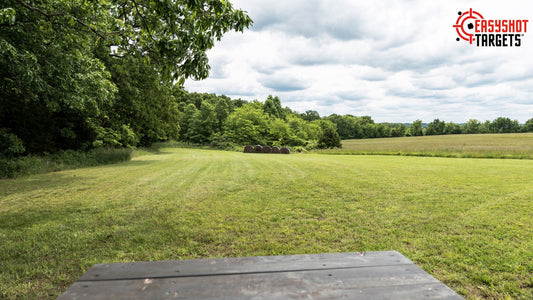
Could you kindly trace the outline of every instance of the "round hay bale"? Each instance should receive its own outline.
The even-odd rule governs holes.
[[[271,147],[269,146],[264,146],[262,152],[265,153],[271,153]]]
[[[262,153],[263,147],[260,145],[256,145],[254,148],[254,152],[257,153]]]
[[[280,148],[276,146],[273,146],[271,149],[271,153],[279,154],[280,152]]]
[[[287,147],[282,147],[280,150],[281,154],[290,154],[290,149]]]
[[[254,147],[250,145],[246,145],[248,146],[245,146],[244,151],[244,153],[253,153],[254,149]]]

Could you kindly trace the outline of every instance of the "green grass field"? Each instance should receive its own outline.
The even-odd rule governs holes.
[[[532,299],[533,292],[533,160],[461,159],[426,157],[330,155],[309,154],[273,155],[162,147],[159,152],[142,155],[127,163],[38,175],[12,180],[0,180],[0,299],[54,299],[95,263],[224,257],[358,251],[397,250],[466,298]]]
[[[343,149],[322,150],[321,153],[332,154],[371,154],[417,156],[444,157],[469,158],[506,158],[533,159],[533,133],[520,133],[516,134],[473,134],[451,135],[409,137],[393,138],[369,139],[346,140],[342,141]]]

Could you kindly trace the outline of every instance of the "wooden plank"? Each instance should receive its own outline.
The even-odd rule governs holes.
[[[92,280],[127,279],[165,277],[194,276],[221,274],[234,274],[264,272],[274,272],[342,268],[350,268],[370,266],[380,266],[404,264],[412,264],[414,263],[396,251],[377,251],[375,252],[363,252],[299,255],[250,257],[169,261],[99,264],[95,265],[80,277],[80,281]]]
[[[365,299],[461,299],[451,290],[415,265],[366,267],[347,269],[319,270],[291,272],[243,274],[190,277],[97,281],[81,281],[74,284],[60,299],[73,299],[82,298],[86,295],[93,299],[216,299],[247,299],[257,297],[268,299],[286,299],[301,298],[324,299],[338,298]]]
[[[252,299],[293,299],[300,298],[323,299],[341,298],[356,299],[463,299],[395,250],[382,252],[346,253],[258,257],[127,263],[107,264],[98,264],[94,266],[57,299],[63,300],[70,299]]]

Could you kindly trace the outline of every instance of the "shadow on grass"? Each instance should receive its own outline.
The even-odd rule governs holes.
[[[108,169],[125,169],[135,167],[143,167],[154,163],[156,161],[144,160],[140,159],[111,164],[109,164],[93,167],[80,168],[33,175],[12,179],[0,179],[0,204],[2,204],[2,198],[12,196],[18,194],[24,194],[39,191],[42,193],[51,193],[55,191],[68,189],[72,187],[82,185],[87,182],[93,180],[96,176],[83,175],[85,169],[93,168]]]

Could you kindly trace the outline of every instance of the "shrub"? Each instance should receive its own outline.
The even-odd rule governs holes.
[[[116,149],[110,148],[98,148],[88,152],[68,150],[55,153],[38,156],[31,155],[17,158],[0,158],[0,178],[12,178],[29,175],[65,170],[86,167],[115,163],[125,161],[131,159],[132,150],[128,148],[120,148]]]
[[[236,145],[226,136],[219,133],[216,133],[211,136],[211,141],[209,144],[211,147],[219,149],[231,149],[236,148]]]
[[[333,123],[325,121],[321,123],[322,128],[322,132],[319,137],[318,142],[318,148],[329,148],[342,147],[340,137]]]
[[[25,148],[22,141],[15,134],[9,133],[0,133],[0,157],[4,157],[9,158],[14,157],[20,155],[25,152]]]
[[[300,153],[304,152],[306,151],[304,147],[299,146],[295,146],[294,148],[293,146],[293,151]]]

